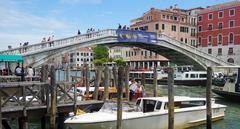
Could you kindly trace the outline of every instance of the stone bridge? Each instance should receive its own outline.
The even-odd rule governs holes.
[[[24,46],[8,50],[2,51],[1,50],[0,54],[20,54],[24,56],[25,61],[25,65],[30,65],[33,67],[37,67],[45,63],[50,59],[54,59],[54,58],[64,54],[65,53],[73,51],[79,48],[91,46],[99,44],[104,44],[116,46],[134,46],[142,48],[153,51],[166,57],[172,62],[181,65],[186,64],[190,65],[190,64],[202,69],[206,69],[207,66],[217,66],[232,65],[216,57],[201,51],[196,48],[189,45],[181,42],[163,34],[158,34],[151,32],[144,32],[128,30],[120,30],[124,32],[119,34],[119,30],[113,29],[106,29],[108,30],[103,30],[91,33],[79,35],[62,39],[41,43]],[[141,40],[134,40],[134,33],[140,36]],[[149,38],[150,40],[147,40],[145,36],[151,36]],[[152,38],[155,41],[150,41]]]

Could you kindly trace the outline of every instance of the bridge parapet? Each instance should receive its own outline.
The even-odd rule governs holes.
[[[179,41],[164,34],[158,33],[158,40],[161,40],[171,43],[171,45],[174,45],[178,47],[178,48],[182,48],[183,50],[188,51],[202,57],[203,58],[207,60],[212,60],[212,61],[217,63],[219,65],[233,65],[233,64],[226,62],[222,60],[221,59],[214,56],[205,52],[200,50],[197,48],[185,43]]]
[[[96,39],[112,36],[116,36],[116,30],[112,29],[108,29],[106,30],[102,30],[90,33],[74,36],[62,39],[50,41],[34,44],[26,46],[22,46],[17,48],[12,49],[3,51],[0,52],[0,54],[20,54],[25,56],[36,52],[41,51],[55,49],[59,47],[67,46],[70,45],[81,42],[84,42]]]

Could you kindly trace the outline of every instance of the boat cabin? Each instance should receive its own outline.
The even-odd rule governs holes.
[[[152,112],[168,110],[168,97],[146,97],[142,98],[139,98],[136,102],[136,107],[138,111],[142,111],[143,113]],[[174,104],[174,108],[177,109],[190,108],[194,107],[205,106],[206,104],[206,99],[204,98],[197,98],[183,97],[177,96],[173,99],[175,100]],[[213,100],[212,100],[213,102],[215,101]]]

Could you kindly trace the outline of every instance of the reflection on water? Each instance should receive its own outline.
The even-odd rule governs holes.
[[[227,100],[223,100],[219,98],[216,98],[216,102],[220,104],[223,104],[227,106],[225,113],[225,115],[224,120],[221,120],[213,123],[213,129],[240,129],[240,103],[236,102],[230,102]],[[174,86],[175,91],[175,95],[181,95],[195,97],[205,97],[206,95],[206,88],[204,87],[196,87],[178,86]],[[161,96],[162,95],[167,95],[167,86],[161,86],[159,88]],[[200,125],[202,126],[199,126],[191,128],[189,129],[206,129],[206,126],[204,125]]]

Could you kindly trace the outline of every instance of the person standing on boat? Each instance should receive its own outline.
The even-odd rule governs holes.
[[[138,81],[138,84],[136,85],[138,85],[137,98],[145,96],[144,87],[141,82],[142,81]]]
[[[138,89],[137,83],[136,83],[134,79],[132,79],[132,83],[130,85],[130,89],[129,87],[130,91],[130,101],[134,99],[136,95],[136,93]]]

